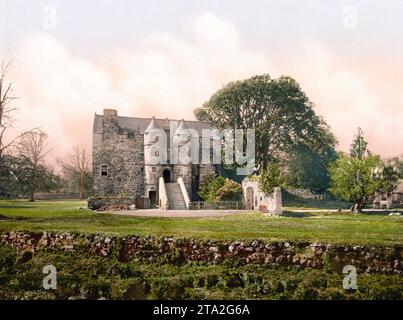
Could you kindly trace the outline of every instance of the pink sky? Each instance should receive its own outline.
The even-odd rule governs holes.
[[[185,21],[187,36],[180,36],[170,31],[151,32],[125,46],[112,46],[104,52],[93,51],[89,53],[79,50],[51,33],[37,32],[24,35],[8,54],[16,57],[10,76],[20,97],[17,126],[20,130],[39,126],[49,134],[50,144],[54,146],[51,157],[64,156],[75,144],[90,148],[93,117],[94,113],[102,113],[103,108],[116,108],[120,115],[143,117],[163,117],[193,119],[193,110],[207,100],[217,90],[230,81],[250,77],[256,74],[268,73],[273,77],[288,75],[296,79],[314,104],[316,112],[324,117],[339,141],[338,149],[347,151],[358,126],[362,128],[372,151],[386,157],[403,154],[403,137],[401,130],[403,119],[403,82],[402,78],[403,60],[399,55],[387,50],[375,50],[366,54],[353,54],[347,50],[332,51],[324,42],[313,37],[304,37],[293,44],[293,50],[286,51],[271,47],[269,43],[250,44],[234,23],[211,12],[202,12]]]

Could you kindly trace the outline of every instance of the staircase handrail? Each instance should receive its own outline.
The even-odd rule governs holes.
[[[190,204],[190,199],[188,194],[183,180],[182,177],[179,177],[177,181],[180,187],[181,191],[185,204],[187,210],[189,210]]]
[[[160,209],[165,210],[167,210],[169,207],[169,203],[167,195],[165,183],[163,177],[160,177],[159,180],[159,203]]]

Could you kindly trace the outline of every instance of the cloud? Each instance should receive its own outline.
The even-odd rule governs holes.
[[[374,90],[373,76],[368,70],[373,67],[356,60],[352,63],[341,63],[341,57],[329,52],[317,42],[302,39],[297,50],[290,52],[272,52],[269,47],[257,49],[242,39],[233,24],[211,13],[204,13],[194,17],[188,28],[187,36],[166,32],[150,35],[144,39],[137,39],[135,44],[129,42],[125,48],[111,48],[106,52],[89,58],[76,54],[74,50],[50,35],[38,34],[27,37],[18,50],[13,76],[17,85],[16,89],[20,97],[19,127],[26,128],[41,126],[49,135],[50,142],[54,147],[53,156],[61,156],[69,151],[75,144],[90,148],[93,114],[109,107],[118,109],[120,115],[147,117],[193,118],[193,110],[209,98],[216,90],[229,81],[246,78],[256,74],[268,73],[276,77],[286,73],[295,78],[315,104],[317,112],[324,117],[331,126],[343,149],[347,149],[358,126],[363,128],[374,151],[392,155],[402,152],[403,143],[399,129],[402,119],[402,109],[401,87],[391,86],[390,90],[384,87]],[[386,99],[389,107],[385,108]],[[385,90],[391,94],[384,95]]]
[[[237,30],[228,22],[211,13],[205,13],[196,17],[191,26],[191,37],[182,39],[170,33],[152,34],[134,48],[112,49],[107,61],[96,60],[97,62],[74,55],[73,50],[52,36],[42,34],[30,36],[23,42],[17,55],[16,76],[17,90],[21,98],[20,103],[19,126],[25,128],[41,126],[49,135],[51,144],[55,146],[54,154],[67,153],[76,143],[89,147],[91,142],[92,119],[95,112],[101,112],[104,107],[113,107],[118,109],[121,115],[139,116],[152,116],[180,118],[193,118],[193,109],[199,106],[217,89],[230,80],[246,77],[270,69],[270,62],[264,54],[242,48]]]
[[[279,65],[282,70],[286,70],[300,82],[303,88],[314,103],[316,112],[323,116],[334,132],[339,142],[339,149],[348,151],[358,127],[362,128],[369,143],[369,149],[373,152],[388,157],[403,153],[403,136],[400,132],[403,119],[403,102],[401,96],[401,84],[398,77],[389,71],[395,68],[403,67],[402,63],[397,61],[389,61],[389,65],[384,62],[388,57],[376,56],[371,57],[373,61],[369,61],[363,57],[355,59],[346,59],[346,57],[333,55],[317,42],[307,41],[300,45],[300,50]],[[383,62],[380,67],[378,66],[379,62]]]

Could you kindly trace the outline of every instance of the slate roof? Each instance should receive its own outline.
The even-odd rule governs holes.
[[[160,128],[158,124],[155,120],[155,117],[153,117],[145,131],[144,131],[145,133],[148,132],[152,131],[154,129],[160,129]]]
[[[147,128],[151,122],[152,118],[140,118],[134,117],[118,116],[118,122],[120,127],[131,130],[138,130],[143,133]],[[204,121],[184,120],[187,128],[196,130],[201,137],[202,129],[209,129],[213,127],[209,123]],[[158,127],[165,130],[169,130],[170,125],[170,121],[176,121],[179,126],[180,120],[172,119],[161,119],[155,118],[155,122]],[[102,115],[95,114],[94,121],[93,129],[93,133],[102,133],[102,121],[104,116]]]

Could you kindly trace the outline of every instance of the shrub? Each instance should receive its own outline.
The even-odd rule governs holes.
[[[273,162],[274,163],[269,163],[268,167],[262,170],[258,178],[259,182],[259,186],[262,191],[268,194],[272,193],[275,187],[279,187],[282,183],[282,179],[280,171],[279,165]]]
[[[88,201],[87,205],[89,209],[102,211],[110,209],[111,210],[128,210],[130,205],[134,204],[134,200],[126,196],[98,196],[96,197],[92,197],[88,199]]]
[[[198,193],[202,198],[204,200],[208,202],[227,201],[240,201],[242,198],[242,186],[238,183],[222,176],[215,177],[211,175],[206,178],[200,188],[200,190]]]

